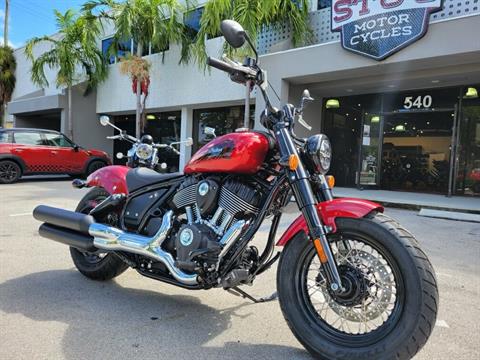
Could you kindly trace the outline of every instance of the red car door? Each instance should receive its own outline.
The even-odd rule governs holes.
[[[88,158],[88,154],[77,146],[62,134],[60,133],[44,133],[45,139],[52,153],[54,158],[52,161],[62,167],[64,173],[81,173],[84,171],[84,167]]]
[[[25,162],[26,168],[26,173],[41,173],[58,172],[56,168],[51,166],[51,156],[49,147],[45,146],[43,138],[39,132],[31,131],[15,131],[13,137],[14,145],[11,153],[18,156]]]

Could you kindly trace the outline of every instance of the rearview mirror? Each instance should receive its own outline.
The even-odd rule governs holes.
[[[215,130],[215,128],[210,127],[206,126],[204,129],[204,134],[206,135],[210,135],[214,137],[216,137]]]
[[[102,126],[106,126],[110,124],[110,120],[109,116],[105,115],[101,115],[103,116],[100,116],[99,120]]]
[[[308,89],[305,89],[302,94],[302,98],[306,101],[313,101],[314,99],[312,98]]]
[[[225,20],[221,22],[221,31],[226,41],[234,48],[239,48],[243,46],[246,40],[246,35],[245,31],[241,25],[237,22],[233,20]]]

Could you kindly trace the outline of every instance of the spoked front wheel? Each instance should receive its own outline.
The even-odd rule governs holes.
[[[412,235],[384,214],[372,213],[364,219],[337,219],[338,232],[329,238],[345,290],[341,293],[334,292],[328,286],[313,245],[303,232],[290,240],[282,253],[277,274],[277,285],[280,303],[284,316],[297,339],[318,359],[411,359],[426,342],[434,326],[437,312],[438,294],[435,276],[430,262]]]

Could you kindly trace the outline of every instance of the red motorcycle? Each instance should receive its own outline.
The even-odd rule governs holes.
[[[383,213],[381,205],[358,199],[333,199],[327,174],[331,160],[331,147],[326,135],[313,135],[306,139],[298,138],[293,131],[296,121],[306,125],[301,117],[305,102],[311,99],[306,91],[299,108],[288,104],[279,109],[272,106],[267,95],[267,80],[255,57],[240,64],[228,59],[220,60],[209,58],[209,65],[228,73],[233,81],[243,84],[256,84],[267,103],[260,120],[267,132],[243,130],[216,138],[199,150],[186,166],[183,173],[159,174],[147,168],[105,167],[90,175],[85,182],[76,182],[77,187],[93,187],[73,212],[41,205],[34,210],[34,217],[43,222],[39,229],[39,235],[68,245],[75,265],[82,274],[96,280],[110,280],[132,266],[142,275],[188,289],[208,289],[220,287],[256,302],[272,300],[276,297],[256,299],[241,289],[241,285],[250,284],[278,260],[277,281],[278,298],[284,316],[297,339],[318,359],[409,359],[425,344],[435,324],[438,301],[437,283],[432,265],[412,234]],[[273,256],[276,233],[284,208],[293,194],[301,214],[276,243],[284,251]],[[228,43],[237,49],[247,41],[256,53],[247,34],[237,22],[227,20],[222,22],[221,30]],[[263,251],[249,244],[266,217],[272,217],[270,232]]]

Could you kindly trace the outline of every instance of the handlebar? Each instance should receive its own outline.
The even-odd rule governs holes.
[[[216,68],[222,71],[226,72],[230,74],[234,74],[236,70],[233,66],[223,61],[216,59],[217,58],[208,57],[207,62],[208,65]]]

